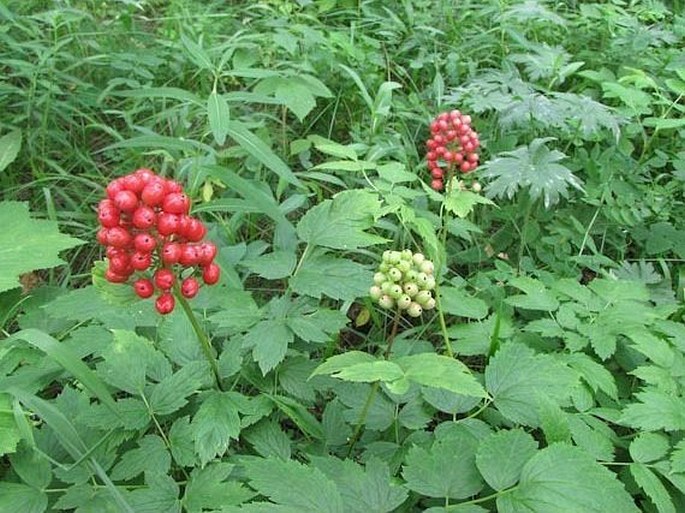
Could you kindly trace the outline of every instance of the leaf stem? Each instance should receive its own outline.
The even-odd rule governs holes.
[[[444,313],[441,304],[439,281],[437,278],[434,292],[436,305],[441,331],[447,354],[450,358],[454,358],[454,352],[448,334]],[[440,260],[444,257],[444,266],[447,267],[447,250],[446,246],[447,236],[447,215],[444,201],[441,207],[440,212],[441,230],[440,234],[441,250]],[[446,191],[446,197],[451,193],[454,171],[451,164],[448,169]],[[443,262],[439,261],[437,271],[439,274],[443,267]]]
[[[176,284],[174,287],[174,294],[192,326],[206,359],[208,362],[213,376],[213,380],[218,390],[223,391],[220,378],[217,360],[214,355],[214,351],[208,338],[205,332],[201,326],[190,305],[186,299],[180,292]]]

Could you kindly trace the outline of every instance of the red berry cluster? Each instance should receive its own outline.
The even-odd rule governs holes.
[[[106,188],[107,198],[100,202],[98,208],[98,219],[102,227],[97,234],[97,242],[107,247],[108,267],[104,277],[111,283],[125,283],[137,272],[133,287],[139,298],[150,298],[157,288],[160,292],[155,305],[158,313],[167,314],[174,310],[175,300],[171,290],[176,282],[175,264],[180,275],[183,268],[196,267],[201,268],[203,282],[208,285],[218,283],[221,269],[213,262],[218,250],[213,243],[202,240],[207,230],[201,221],[188,215],[191,202],[178,182],[160,177],[148,169],[139,169],[133,173],[113,180]],[[201,284],[192,275],[182,280],[180,287],[181,294],[187,298],[195,297]],[[153,269],[151,277],[146,271]]]
[[[461,172],[466,173],[473,171],[478,165],[479,156],[476,151],[480,145],[478,135],[471,127],[471,117],[456,110],[439,114],[430,125],[431,131],[431,137],[426,141],[427,153],[427,164],[432,176],[431,187],[439,192],[444,186],[444,180],[445,168],[450,169],[458,168]]]

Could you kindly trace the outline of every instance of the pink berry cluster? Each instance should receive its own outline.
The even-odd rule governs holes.
[[[200,220],[189,215],[190,201],[178,182],[157,176],[153,171],[144,168],[114,180],[106,188],[107,198],[99,202],[97,213],[101,228],[97,234],[97,241],[106,247],[108,266],[105,275],[106,280],[113,283],[126,283],[134,276],[133,287],[139,298],[150,298],[156,289],[160,292],[155,304],[157,311],[161,314],[167,314],[174,310],[175,300],[171,290],[185,268],[201,269],[202,279],[207,286],[217,283],[220,277],[220,267],[213,262],[218,250],[213,243],[203,240],[207,229]],[[193,298],[198,292],[200,284],[192,274],[181,281],[180,292],[185,298]]]
[[[458,169],[463,173],[467,173],[477,169],[479,156],[476,151],[480,145],[478,135],[471,127],[471,116],[462,114],[459,110],[440,113],[430,124],[431,136],[426,142],[427,152],[427,165],[432,177],[431,187],[438,192],[444,188],[445,169]]]

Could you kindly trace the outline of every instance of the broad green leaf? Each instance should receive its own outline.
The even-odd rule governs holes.
[[[575,444],[583,449],[597,460],[614,461],[614,446],[615,434],[607,424],[591,415],[579,414],[567,416],[568,423],[572,438]]]
[[[542,282],[529,277],[522,276],[509,279],[509,284],[525,292],[525,295],[516,295],[507,297],[506,302],[516,307],[526,309],[548,311],[554,311],[559,307],[559,303],[553,292],[547,289]]]
[[[138,488],[130,492],[129,499],[136,513],[181,513],[181,504],[178,498],[179,492],[179,488],[174,479],[169,476],[159,473],[147,473],[146,478],[147,488]]]
[[[284,461],[274,458],[246,461],[245,470],[250,486],[269,499],[274,503],[293,508],[302,513],[345,513],[342,497],[333,481],[326,477],[319,469],[290,460]]]
[[[254,134],[240,121],[233,119],[228,122],[228,135],[237,143],[249,154],[268,168],[285,181],[300,188],[301,183],[285,162],[272,151],[270,147]]]
[[[538,444],[531,435],[519,429],[503,430],[491,435],[480,443],[476,455],[476,466],[485,480],[495,491],[501,491],[514,485],[519,479],[523,467],[527,461],[531,459],[538,449]]]
[[[630,471],[636,482],[642,489],[656,507],[659,513],[678,513],[668,491],[657,475],[646,465],[642,463],[632,463],[630,466]]]
[[[315,369],[311,376],[322,375],[328,375],[339,372],[344,369],[352,366],[364,363],[371,363],[376,361],[374,357],[365,352],[352,350],[329,358]]]
[[[250,499],[254,494],[237,481],[226,481],[233,469],[234,465],[222,462],[210,464],[203,468],[194,468],[192,472],[184,493],[183,502],[188,513],[199,513],[207,509],[215,510],[228,506],[238,505]]]
[[[620,423],[647,431],[656,431],[662,429],[669,431],[681,430],[685,429],[685,399],[653,388],[649,388],[634,395],[641,402],[634,402],[625,407],[621,416]]]
[[[253,327],[248,331],[243,339],[243,347],[248,348],[252,348],[252,353],[254,360],[258,363],[261,370],[264,375],[277,366],[284,358],[289,345],[294,341],[294,337],[293,333],[287,326],[283,320],[274,320],[268,319],[260,322]]]
[[[351,460],[342,460],[331,457],[315,457],[311,459],[313,465],[320,470],[337,485],[344,503],[344,509],[346,513],[388,513],[394,511],[407,499],[407,491],[397,484],[392,482],[388,465],[373,456],[363,468]]]
[[[282,430],[279,424],[270,420],[263,420],[248,430],[241,433],[241,437],[251,444],[257,453],[265,458],[276,457],[285,460],[289,460],[291,456],[291,441],[287,434]]]
[[[351,301],[367,294],[373,275],[367,267],[351,260],[340,258],[318,252],[307,258],[296,274],[290,279],[290,285],[293,291],[299,294],[319,298],[325,295],[333,299]]]
[[[295,114],[300,122],[316,107],[316,102],[314,96],[306,86],[293,80],[282,79],[285,81],[278,85],[275,92],[275,97],[280,101],[287,106],[287,108]]]
[[[172,375],[164,379],[153,387],[149,397],[149,402],[152,412],[158,415],[166,415],[175,412],[187,404],[187,397],[196,392],[205,384],[211,381],[211,372],[206,362],[191,362]]]
[[[27,443],[22,444],[17,452],[9,456],[9,460],[12,470],[21,478],[23,482],[37,490],[42,491],[46,489],[52,480],[52,473],[51,464],[44,454],[34,447],[30,447]]]
[[[268,395],[267,397],[286,415],[288,416],[299,429],[309,437],[319,440],[323,439],[323,431],[321,426],[317,419],[301,404],[297,401],[288,397],[280,395]]]
[[[168,436],[170,444],[171,453],[175,461],[178,465],[188,467],[195,466],[197,462],[194,449],[193,438],[194,434],[188,415],[175,420],[169,431]]]
[[[119,461],[110,472],[111,478],[115,480],[129,480],[145,472],[152,472],[166,474],[170,468],[171,462],[171,457],[167,449],[163,440],[157,435],[146,435],[137,442],[138,447],[130,450],[124,453]]]
[[[457,359],[433,353],[421,353],[399,358],[393,361],[403,369],[405,377],[410,381],[420,385],[443,389],[466,396],[481,397],[487,397],[486,392],[467,367]]]
[[[306,342],[325,343],[329,341],[337,335],[350,321],[345,314],[338,310],[332,310],[324,308],[319,308],[311,313],[305,313],[288,317],[286,321],[290,329],[299,337]]]
[[[205,395],[198,411],[193,418],[191,425],[195,446],[195,450],[198,455],[203,466],[217,456],[221,457],[227,450],[231,439],[237,439],[240,433],[240,420],[236,406],[229,393],[212,391]]]
[[[550,150],[546,145],[552,138],[543,138],[532,141],[528,147],[521,147],[513,151],[506,152],[487,163],[481,173],[486,179],[492,179],[487,188],[488,197],[507,197],[511,199],[519,189],[527,189],[533,201],[542,196],[546,208],[558,203],[561,197],[568,198],[570,186],[583,192],[582,183],[568,168],[558,163],[567,156],[558,150]]]
[[[664,435],[657,433],[643,432],[633,439],[629,447],[629,451],[632,458],[635,462],[644,463],[649,463],[660,459],[664,457],[670,448],[669,440]]]
[[[478,440],[463,427],[460,431],[443,440],[436,441],[429,450],[416,446],[412,447],[407,454],[402,474],[407,483],[407,487],[416,492],[429,497],[462,499],[475,495],[482,489],[484,484],[475,464],[475,454]]]
[[[236,290],[230,292],[223,309],[209,316],[209,320],[221,328],[226,329],[232,332],[239,332],[247,330],[258,322],[262,318],[262,313],[253,298],[250,292]]]
[[[230,113],[228,104],[224,97],[213,90],[208,97],[207,106],[208,119],[210,128],[217,144],[224,145],[228,132],[228,124],[230,120]]]
[[[249,270],[263,278],[271,280],[280,279],[290,276],[295,268],[297,260],[295,253],[288,251],[283,251],[277,250],[270,253],[263,254],[251,260],[246,260],[242,262]]]
[[[108,94],[115,96],[138,98],[171,98],[183,102],[201,105],[202,101],[199,97],[192,93],[183,89],[172,87],[149,87],[145,88],[127,90],[113,91]]]
[[[328,161],[317,165],[312,168],[312,170],[344,171],[350,172],[360,172],[362,171],[376,169],[377,165],[373,162],[356,160],[337,160],[335,161]]]
[[[518,486],[512,491],[497,498],[498,513],[549,513],[553,511],[557,513],[604,513],[609,512],[640,513],[632,498],[625,490],[614,474],[596,462],[581,449],[563,444],[555,444],[537,452],[523,467]]]
[[[54,267],[67,263],[57,255],[63,250],[72,248],[84,242],[59,232],[57,223],[53,221],[31,219],[27,203],[2,201],[0,205],[0,224],[6,227],[0,232],[0,293],[20,286],[19,275],[36,270]]]
[[[374,225],[376,216],[380,214],[381,208],[381,203],[377,194],[371,191],[358,189],[340,192],[330,200],[325,200],[307,211],[296,226],[298,236],[305,242],[314,246],[322,246],[335,249],[352,250],[386,242],[388,239],[365,232]]]
[[[659,130],[674,129],[685,127],[685,119],[667,118],[662,118],[648,117],[643,120],[643,126],[653,127]]]
[[[685,440],[681,440],[674,448],[670,458],[671,466],[671,471],[679,473],[685,473]]]
[[[441,302],[441,306],[445,312],[453,315],[480,320],[488,316],[488,306],[483,300],[467,295],[462,288],[452,287],[447,286],[445,287],[440,287]]]
[[[12,411],[12,399],[8,394],[0,393],[0,456],[5,454],[14,452],[21,438],[20,430],[14,418]]]
[[[200,69],[212,70],[214,66],[211,60],[203,48],[199,44],[192,40],[183,33],[181,36],[181,43],[186,53],[197,66]]]
[[[357,382],[373,382],[377,381],[388,382],[394,381],[403,377],[403,370],[395,363],[383,360],[378,360],[372,362],[362,363],[358,363],[344,368],[331,375],[333,377],[348,381]]]
[[[47,494],[32,487],[23,484],[7,482],[0,482],[0,511],[8,513],[41,513],[47,510],[48,503],[48,498]]]
[[[479,194],[469,191],[460,189],[456,187],[447,195],[444,203],[445,209],[460,218],[466,218],[473,212],[475,205],[479,204],[494,205],[494,203],[489,199]]]
[[[4,171],[7,167],[10,164],[15,160],[21,147],[22,139],[22,135],[20,130],[14,130],[0,138],[0,172]]]
[[[537,354],[527,346],[517,343],[510,342],[503,345],[490,361],[485,371],[485,382],[487,390],[494,397],[494,404],[503,415],[514,422],[535,427],[539,426],[540,421],[537,411],[541,401],[548,398],[558,403],[567,401],[578,379],[576,373],[549,355]]]
[[[591,357],[583,353],[570,353],[572,354],[563,355],[563,359],[567,365],[580,373],[583,380],[596,392],[600,390],[613,399],[617,399],[618,391],[614,377],[607,368],[594,361]]]

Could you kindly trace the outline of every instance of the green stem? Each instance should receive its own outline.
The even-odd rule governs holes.
[[[450,358],[454,358],[454,353],[448,334],[443,310],[441,305],[440,290],[439,286],[436,281],[435,289],[434,290],[435,294],[436,308],[437,309],[440,326],[447,354]]]
[[[380,386],[380,381],[374,382],[361,411],[360,416],[356,425],[355,430],[350,440],[347,456],[349,458],[355,446],[361,435],[363,425],[364,425],[371,406]],[[401,316],[401,311],[399,308],[395,314],[392,327],[391,332],[388,338],[388,344],[384,355],[384,359],[387,360],[391,352],[392,345],[394,341],[399,327],[399,323]]]
[[[196,335],[206,359],[210,366],[213,376],[215,384],[218,390],[223,391],[221,384],[218,365],[217,361],[214,355],[214,351],[208,338],[205,332],[200,325],[190,305],[186,299],[180,292],[176,285],[174,288],[174,295],[184,311]]]
[[[448,334],[444,313],[441,304],[439,281],[436,277],[436,283],[434,291],[436,305],[441,331],[447,354],[450,358],[454,358],[454,352]],[[441,228],[440,237],[442,253],[439,258],[441,261],[444,254],[445,260],[444,265],[446,269],[447,263],[447,250],[446,246],[447,236],[447,216],[444,202],[441,206],[440,215]],[[446,197],[451,193],[454,171],[451,166],[448,170],[447,178]],[[443,262],[439,261],[437,268],[439,274],[443,267]]]
[[[517,263],[518,269],[519,275],[521,271],[521,263],[523,256],[524,250],[527,246],[526,241],[528,226],[533,207],[536,202],[528,197],[528,205],[525,213],[524,220],[520,235],[521,237],[521,242],[519,248],[518,258]]]

